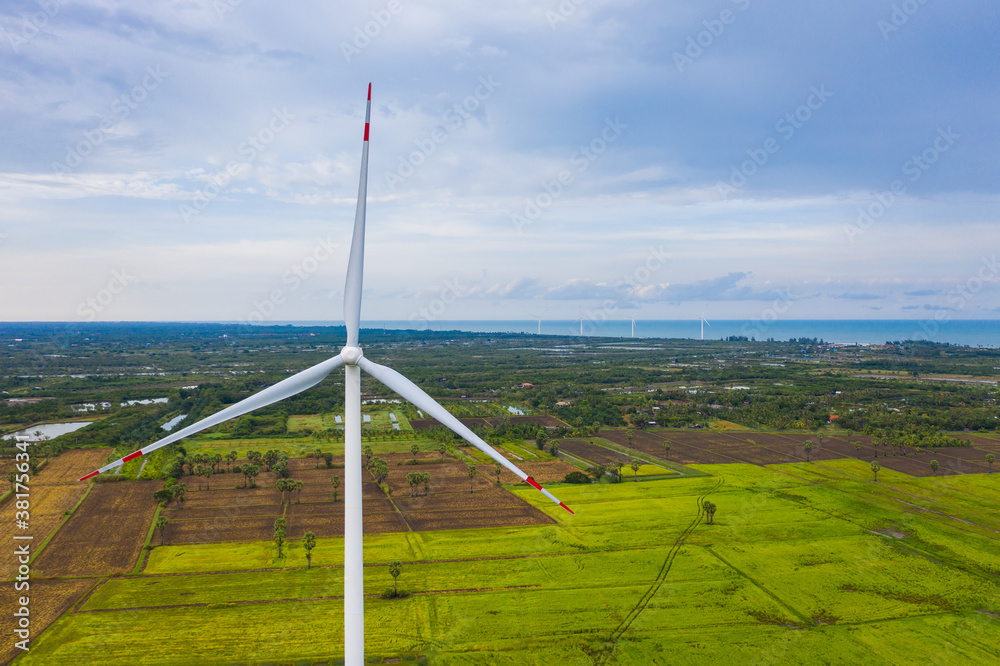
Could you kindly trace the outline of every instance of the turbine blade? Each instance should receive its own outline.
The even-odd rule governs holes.
[[[478,448],[524,481],[530,484],[551,500],[572,514],[575,513],[545,489],[480,438],[446,410],[430,396],[411,381],[393,369],[380,365],[363,357],[357,362],[361,368],[426,413],[434,418]]]
[[[297,394],[319,383],[333,370],[345,363],[342,357],[338,355],[283,380],[241,401],[166,437],[144,447],[79,479],[82,481],[116,468],[125,463],[213,426]]]
[[[347,331],[347,346],[357,346],[359,334],[363,272],[366,204],[371,96],[371,84],[369,84],[366,112],[359,187],[355,220],[344,294],[344,318]]]

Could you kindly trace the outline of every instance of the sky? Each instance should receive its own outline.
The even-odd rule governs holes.
[[[373,83],[363,319],[412,321],[599,317],[613,319],[752,319],[1000,319],[1000,267],[997,263],[1000,139],[1000,8],[994,0],[852,0],[809,4],[790,0],[585,0],[278,2],[259,0],[5,0],[0,15],[0,321],[235,321],[342,320],[343,283],[357,194],[367,86]]]

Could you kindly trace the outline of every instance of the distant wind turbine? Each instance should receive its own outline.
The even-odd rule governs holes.
[[[701,340],[704,340],[704,328],[706,324],[711,328],[711,324],[705,319],[705,315],[704,310],[701,316]]]
[[[295,395],[316,385],[335,369],[345,366],[345,426],[344,618],[345,666],[364,666],[364,626],[361,419],[361,369],[468,441],[511,472],[571,513],[569,508],[475,434],[415,384],[394,370],[366,359],[359,345],[359,336],[363,273],[371,91],[369,83],[358,199],[344,293],[344,317],[347,334],[346,343],[339,354],[277,383],[196,423],[140,449],[83,477],[81,481],[115,469],[125,463],[208,428]]]
[[[532,314],[530,315],[538,320],[537,334],[540,335],[541,333],[542,315],[538,315]]]
[[[631,316],[631,337],[635,339],[635,331],[636,315]]]

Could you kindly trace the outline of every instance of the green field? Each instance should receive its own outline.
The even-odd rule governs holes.
[[[369,657],[409,659],[424,654],[433,664],[882,663],[997,663],[1000,628],[999,474],[917,479],[883,470],[876,485],[866,463],[846,460],[757,467],[743,464],[693,466],[713,476],[551,488],[577,514],[571,517],[525,486],[512,490],[560,522],[549,526],[388,534],[365,538],[366,592],[374,596],[393,583],[385,565],[395,558],[405,563],[398,584],[412,596],[401,600],[366,599],[366,647]],[[342,656],[342,539],[321,539],[307,571],[302,547],[293,543],[280,561],[271,542],[155,547],[143,575],[109,579],[75,610],[54,623],[16,663],[171,664],[298,663],[325,662]],[[714,525],[707,525],[698,507],[705,497],[719,506]]]

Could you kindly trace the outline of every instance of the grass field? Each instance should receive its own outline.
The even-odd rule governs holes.
[[[366,649],[371,658],[413,658],[424,654],[433,664],[842,663],[997,663],[1000,628],[1000,558],[998,554],[1000,474],[918,478],[884,469],[874,484],[867,464],[852,459],[762,467],[744,464],[694,466],[713,476],[552,488],[577,514],[566,514],[524,485],[512,491],[557,520],[555,525],[382,534],[365,538],[366,592],[374,596],[393,583],[385,565],[396,558],[404,563],[399,587],[413,594],[401,600],[366,599]],[[142,575],[111,577],[80,606],[60,619],[15,663],[200,664],[324,662],[342,656],[342,538],[325,538],[313,552],[313,569],[306,570],[302,546],[293,542],[279,561],[272,542],[156,546]],[[714,525],[706,525],[699,503],[709,497],[718,507]],[[136,632],[135,626],[170,627],[169,631]]]

